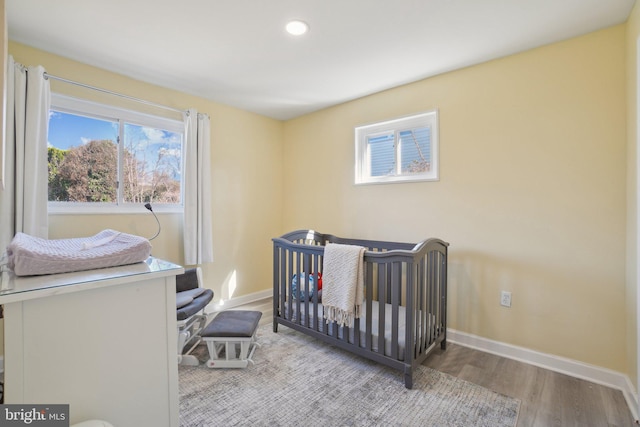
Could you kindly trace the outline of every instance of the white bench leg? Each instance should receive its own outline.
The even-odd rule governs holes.
[[[203,338],[207,345],[209,352],[209,359],[205,365],[210,368],[243,368],[247,367],[249,363],[253,363],[252,358],[255,348],[259,346],[254,335],[252,338],[236,338],[232,337],[220,338]],[[220,351],[225,348],[225,355],[224,359],[220,357]],[[240,353],[238,354],[237,344],[240,344]]]

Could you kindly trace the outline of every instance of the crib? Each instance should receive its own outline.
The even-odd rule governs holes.
[[[404,386],[410,390],[413,385],[413,370],[424,361],[437,346],[446,349],[447,265],[448,243],[436,238],[431,238],[415,244],[342,238],[309,230],[298,230],[273,239],[273,331],[278,332],[279,324],[309,335],[330,344],[398,370],[404,374]],[[324,246],[328,243],[358,245],[366,248],[364,255],[365,299],[361,316],[349,327],[325,322],[323,316],[321,281],[322,277]]]

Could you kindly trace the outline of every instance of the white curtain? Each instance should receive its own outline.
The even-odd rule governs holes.
[[[213,250],[212,237],[210,165],[211,161],[210,150],[210,118],[206,115],[200,114],[194,109],[189,109],[185,115],[185,133],[186,145],[185,149],[184,188],[184,241],[185,265],[197,265],[213,261]]]
[[[40,66],[25,67],[17,63],[9,55],[7,74],[5,147],[4,166],[4,189],[0,190],[0,253],[4,251],[16,232],[23,232],[34,236],[48,238],[48,219],[47,215],[48,181],[47,136],[50,101],[49,81],[44,78],[45,69]]]

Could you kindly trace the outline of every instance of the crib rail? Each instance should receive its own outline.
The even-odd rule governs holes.
[[[273,275],[274,333],[280,324],[293,328],[360,355],[403,371],[407,388],[412,388],[412,369],[421,363],[438,343],[445,349],[446,342],[447,251],[448,243],[436,238],[424,240],[416,244],[343,238],[310,230],[298,230],[273,239],[274,248]],[[337,243],[359,245],[367,248],[364,255],[365,273],[365,317],[361,319],[356,319],[352,328],[340,327],[333,323],[326,324],[323,318],[320,294],[317,288],[322,275],[324,247],[327,243]],[[297,285],[296,293],[292,291],[294,280]]]

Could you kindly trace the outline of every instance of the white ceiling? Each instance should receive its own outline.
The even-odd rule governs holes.
[[[142,80],[278,119],[285,120],[386,89],[445,72],[554,42],[625,22],[636,0],[55,0],[6,0],[9,38],[46,51]],[[295,39],[283,30],[289,19],[302,19],[310,25],[309,34]]]

